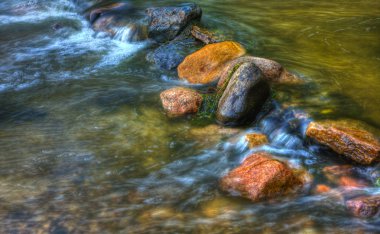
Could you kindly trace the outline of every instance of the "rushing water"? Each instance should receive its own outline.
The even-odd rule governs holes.
[[[228,38],[241,42],[251,54],[274,59],[307,80],[307,84],[297,87],[276,87],[274,109],[253,127],[242,129],[220,129],[211,122],[192,119],[169,120],[160,107],[159,95],[161,91],[178,84],[172,74],[166,74],[147,63],[145,57],[151,46],[146,42],[131,43],[126,41],[129,31],[121,31],[119,37],[113,39],[93,31],[81,13],[92,1],[2,0],[0,4],[0,192],[0,232],[28,233],[43,232],[61,233],[118,232],[144,233],[149,232],[238,233],[298,233],[379,231],[380,219],[362,220],[351,217],[337,199],[330,195],[314,195],[310,192],[279,202],[253,204],[243,199],[229,196],[218,189],[218,180],[226,172],[240,163],[249,150],[243,140],[245,132],[260,130],[269,135],[271,144],[259,149],[269,151],[297,166],[304,167],[314,176],[314,184],[326,182],[321,172],[323,166],[342,162],[332,159],[326,152],[304,142],[303,127],[307,123],[297,120],[297,110],[276,108],[279,102],[284,106],[306,111],[315,119],[354,118],[365,122],[376,130],[380,128],[380,2],[376,0],[292,1],[261,0],[253,1],[237,0],[233,1],[211,0],[198,1],[203,10],[202,24]],[[131,2],[141,9],[155,5],[171,5],[181,1],[136,1]],[[380,192],[367,177],[370,186],[362,192],[375,194]],[[292,124],[295,120],[299,122],[296,129]]]

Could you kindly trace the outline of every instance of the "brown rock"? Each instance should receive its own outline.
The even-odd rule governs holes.
[[[314,190],[316,194],[320,194],[329,192],[330,190],[331,192],[331,187],[328,186],[323,184],[318,184],[315,188],[315,190]]]
[[[162,92],[160,95],[163,107],[169,116],[174,117],[184,116],[188,114],[197,113],[202,102],[202,98],[200,94],[193,90],[185,88],[180,87],[176,87]]]
[[[245,54],[245,50],[239,43],[231,41],[227,41],[223,42],[217,43],[207,45],[195,52],[187,56],[183,62],[179,65],[178,70],[178,74],[180,79],[185,79],[191,83],[206,84],[214,81],[218,79],[220,73],[227,62],[241,56]]]
[[[193,26],[191,32],[192,36],[197,39],[201,41],[206,44],[217,43],[218,41],[214,35],[213,35],[209,32],[205,30],[200,28],[197,26]]]
[[[223,69],[220,75],[220,79],[218,83],[218,88],[222,88],[228,80],[235,67],[242,63],[251,62],[255,64],[263,73],[267,81],[274,83],[289,84],[299,84],[304,82],[302,79],[288,72],[282,65],[275,61],[263,58],[256,57],[250,56],[245,56],[236,59],[228,63]]]
[[[333,166],[327,166],[323,168],[323,172],[326,178],[333,183],[339,184],[339,178],[343,176],[352,176],[354,171],[354,167],[351,165],[335,165]]]
[[[363,218],[369,218],[375,216],[379,213],[380,209],[380,196],[371,196],[367,197],[360,197],[346,201],[346,206],[349,211],[355,216]]]
[[[266,135],[258,133],[251,133],[246,135],[246,141],[248,142],[249,148],[255,148],[255,147],[263,145],[268,143],[268,139],[267,139]]]
[[[344,176],[339,179],[339,185],[343,187],[360,188],[364,188],[368,186],[368,182],[367,184],[364,180],[362,180],[347,176]]]
[[[229,192],[238,193],[242,196],[253,201],[259,201],[267,199],[274,198],[286,195],[300,189],[305,182],[301,177],[297,176],[294,172],[286,163],[273,159],[271,155],[267,153],[262,152],[260,153],[255,153],[251,155],[238,167],[233,170],[223,177],[220,183],[222,189]]]
[[[322,122],[314,122],[310,123],[305,134],[309,137],[324,145],[329,147],[337,153],[342,155],[361,164],[368,165],[380,159],[380,144],[373,134],[372,134],[367,131],[352,125],[348,122],[338,121],[326,121]]]

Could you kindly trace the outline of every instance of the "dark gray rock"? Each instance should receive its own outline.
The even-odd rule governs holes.
[[[148,36],[158,42],[163,42],[168,41],[173,39],[193,20],[200,19],[202,14],[201,8],[197,5],[193,3],[186,3],[188,4],[183,4],[177,7],[159,7],[149,8],[145,11],[148,17]]]
[[[147,55],[146,59],[150,62],[154,63],[158,67],[162,69],[168,70],[172,70],[178,67],[179,64],[183,61],[187,54],[194,52],[199,46],[199,43],[193,39],[186,39],[184,40],[176,40],[162,45]]]
[[[245,62],[240,65],[232,75],[224,92],[219,102],[216,117],[219,123],[230,126],[242,125],[253,121],[270,95],[270,87],[266,81],[263,73],[253,62]]]

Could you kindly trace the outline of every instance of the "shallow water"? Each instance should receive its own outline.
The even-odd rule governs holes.
[[[278,233],[298,232],[302,233],[379,231],[380,219],[363,220],[352,218],[333,195],[314,195],[310,192],[278,202],[253,204],[243,199],[232,197],[218,189],[218,180],[226,172],[240,163],[249,152],[244,140],[244,132],[260,130],[269,135],[271,144],[259,149],[271,152],[299,167],[305,167],[314,177],[314,184],[327,182],[321,171],[324,166],[343,162],[327,152],[305,142],[302,129],[308,120],[295,129],[289,124],[296,119],[293,108],[306,111],[315,119],[351,118],[363,121],[377,132],[380,128],[380,65],[380,2],[371,0],[353,1],[274,1],[225,1],[217,0],[197,1],[203,9],[202,25],[243,44],[251,54],[271,58],[279,62],[308,81],[305,85],[294,87],[276,87],[274,106],[271,112],[249,128],[222,130],[215,126],[212,121],[193,118],[174,120],[167,119],[160,106],[159,92],[177,84],[172,73],[164,73],[144,61],[151,45],[146,42],[132,43],[109,38],[94,32],[81,13],[91,1],[48,0],[20,1],[3,0],[0,4],[0,148],[0,232],[50,232],[54,233],[121,232],[141,233],[152,232],[245,233],[249,232]],[[157,5],[170,5],[181,1],[130,1],[140,8]],[[370,185],[363,193],[378,194],[380,190],[369,180]],[[58,23],[64,27],[56,31],[51,27]]]

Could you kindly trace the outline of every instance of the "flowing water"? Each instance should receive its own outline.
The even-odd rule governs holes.
[[[357,219],[349,215],[339,200],[330,195],[315,195],[309,191],[296,197],[274,202],[253,204],[246,200],[231,196],[219,190],[218,181],[222,175],[239,164],[249,152],[243,133],[258,130],[268,133],[271,143],[259,149],[269,151],[299,167],[305,167],[314,177],[313,184],[328,183],[321,170],[324,166],[345,162],[333,159],[334,155],[306,142],[303,133],[305,124],[310,120],[298,120],[300,110],[306,111],[315,119],[351,118],[363,121],[377,132],[380,128],[380,0],[326,0],[278,1],[274,0],[238,1],[209,0],[197,1],[203,9],[202,25],[231,39],[241,42],[251,54],[276,60],[308,81],[305,85],[294,87],[274,87],[275,93],[272,110],[251,127],[242,129],[219,129],[212,121],[193,118],[174,120],[166,118],[160,105],[159,92],[178,84],[173,73],[164,73],[145,61],[145,56],[152,46],[147,42],[128,43],[128,28],[122,30],[113,39],[92,30],[82,13],[92,1],[1,0],[0,8],[0,233],[36,233],[40,232],[63,233],[119,232],[128,233],[166,232],[223,233],[314,233],[373,232],[380,231],[380,219]],[[136,1],[131,1],[139,10],[151,6],[176,4],[181,1]],[[361,192],[372,194],[380,193],[372,178],[366,178],[370,185]],[[376,168],[362,170],[373,173],[378,173]]]

